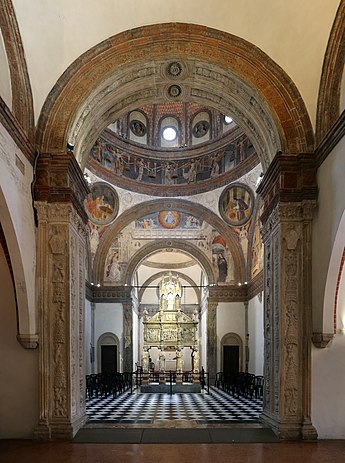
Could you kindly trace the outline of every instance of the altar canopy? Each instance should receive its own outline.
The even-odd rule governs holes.
[[[193,372],[199,372],[198,331],[198,314],[196,309],[192,318],[181,311],[181,306],[182,288],[178,276],[174,276],[170,273],[163,277],[159,286],[159,311],[149,319],[145,309],[143,318],[144,334],[143,370],[148,372],[149,366],[149,351],[152,347],[156,347],[160,350],[159,361],[159,369],[161,372],[165,371],[165,357],[164,352],[174,350],[176,353],[176,372],[182,372],[182,351],[184,347],[191,347],[193,354]]]

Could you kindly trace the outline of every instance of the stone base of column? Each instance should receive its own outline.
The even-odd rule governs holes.
[[[35,429],[34,434],[34,439],[42,441],[57,440],[63,440],[68,441],[72,440],[80,428],[85,424],[87,419],[86,415],[76,419],[72,422],[66,420],[62,420],[58,422],[55,422],[49,425],[41,424]]]
[[[166,384],[166,377],[165,372],[160,372],[159,375],[159,384]]]
[[[303,428],[302,423],[298,423],[290,421],[283,422],[273,418],[264,412],[260,417],[260,421],[265,424],[270,426],[279,439],[284,440],[300,440],[304,439],[303,432]],[[314,437],[312,437],[313,433],[311,432],[310,436],[307,440],[317,440],[317,434],[315,428],[314,430]],[[312,424],[310,430],[312,431]]]
[[[49,441],[51,438],[51,431],[50,427],[46,424],[42,424],[39,424],[37,428],[34,430],[33,439],[39,441]]]
[[[302,426],[302,439],[308,441],[315,441],[318,439],[318,435],[316,430],[312,424],[310,420],[306,421],[305,421]]]

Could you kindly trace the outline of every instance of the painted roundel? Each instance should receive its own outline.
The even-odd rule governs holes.
[[[106,225],[113,221],[117,215],[119,206],[119,200],[116,191],[107,184],[102,182],[92,184],[91,191],[85,200],[85,208],[90,220],[97,225]]]
[[[160,211],[158,215],[158,220],[161,226],[168,229],[173,229],[179,226],[179,225],[181,221],[181,216],[180,212],[176,211],[169,210],[167,211]]]
[[[252,214],[254,206],[254,196],[252,190],[246,185],[239,183],[233,183],[222,192],[219,201],[219,211],[223,219],[232,226],[240,226],[246,223],[250,218]]]

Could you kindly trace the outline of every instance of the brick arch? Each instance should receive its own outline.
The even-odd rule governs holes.
[[[12,94],[12,111],[19,123],[30,140],[33,141],[34,137],[34,119],[33,100],[30,81],[24,51],[14,8],[11,0],[3,0],[0,10],[0,25],[8,60],[11,80]]]
[[[181,250],[190,255],[198,262],[206,273],[209,284],[214,284],[216,280],[211,264],[204,253],[195,245],[183,240],[173,239],[169,240],[157,240],[144,246],[138,251],[134,255],[130,260],[127,266],[124,280],[127,285],[131,284],[132,277],[135,271],[142,261],[150,255],[162,249],[169,248],[179,250]]]
[[[337,12],[330,35],[324,59],[318,98],[316,124],[316,138],[317,144],[321,142],[338,118],[340,114],[340,95],[345,62],[345,0],[341,0]]]
[[[200,84],[194,91],[195,100],[204,102],[206,93],[211,106],[224,110],[231,105],[240,112],[242,107],[239,103],[240,92],[234,90],[230,96],[230,86],[226,79],[230,76],[254,92],[248,100],[241,121],[242,127],[250,137],[257,133],[260,139],[275,141],[265,147],[271,151],[276,147],[286,153],[312,152],[314,147],[314,137],[311,124],[305,105],[294,83],[284,71],[260,49],[245,40],[230,34],[199,25],[178,23],[144,26],[118,34],[105,40],[82,55],[66,70],[48,96],[39,119],[36,142],[41,152],[65,152],[67,140],[77,132],[78,136],[74,141],[77,148],[90,147],[106,124],[119,111],[129,110],[146,102],[161,101],[162,96],[156,87],[154,64],[156,60],[189,59],[205,63],[210,67],[207,78],[202,72],[195,77]],[[130,88],[123,85],[117,88],[126,78],[125,72],[139,64],[139,68]],[[144,73],[149,65],[153,66],[150,71],[154,77]],[[85,153],[76,157],[82,165]],[[218,87],[214,92],[211,83],[218,82]],[[276,152],[268,152],[267,156],[272,159]],[[250,115],[256,111],[258,116],[254,118]]]
[[[245,261],[242,249],[235,234],[224,222],[221,218],[209,209],[204,206],[186,200],[172,199],[164,198],[145,202],[135,206],[121,214],[106,231],[101,238],[94,260],[94,272],[93,276],[95,281],[103,281],[104,270],[107,254],[113,240],[117,234],[131,222],[150,213],[170,209],[175,210],[193,215],[204,220],[214,227],[221,235],[225,240],[231,252],[234,263],[234,276],[237,282],[242,280],[245,274]]]

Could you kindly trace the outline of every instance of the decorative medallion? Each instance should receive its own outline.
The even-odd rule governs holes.
[[[181,216],[180,212],[168,210],[169,211],[160,211],[158,215],[158,220],[161,226],[168,229],[173,229],[179,226],[179,225],[181,221]]]
[[[145,136],[147,131],[146,127],[143,122],[142,122],[138,120],[132,120],[130,123],[130,128],[134,135],[141,137]]]
[[[176,98],[180,96],[182,92],[181,87],[177,85],[173,84],[175,85],[171,85],[168,89],[168,95],[173,98]]]
[[[233,183],[222,192],[219,201],[219,211],[223,219],[232,226],[241,226],[249,220],[252,214],[254,206],[254,197],[253,193],[249,187],[243,184],[237,183]]]
[[[169,64],[167,68],[167,74],[172,77],[178,77],[181,75],[182,71],[182,67],[180,63],[178,62],[173,62]]]
[[[119,200],[116,191],[107,184],[102,182],[97,182],[92,185],[90,194],[87,197],[85,201],[85,208],[90,220],[97,225],[106,225],[113,221],[117,215],[119,206]]]
[[[200,138],[204,136],[208,133],[210,125],[208,121],[202,120],[195,124],[192,131],[193,132],[193,136],[197,138]]]

